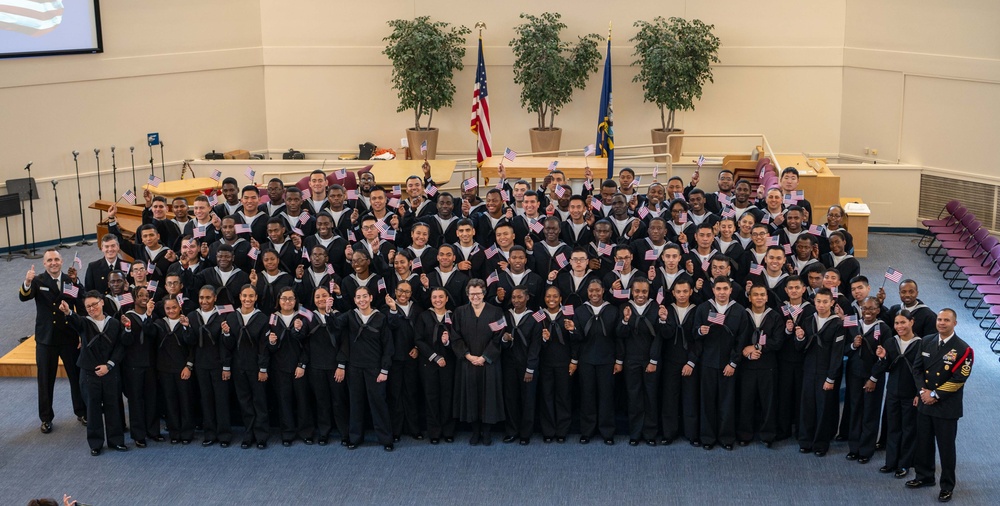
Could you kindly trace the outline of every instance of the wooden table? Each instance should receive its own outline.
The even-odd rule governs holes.
[[[423,167],[424,160],[407,160],[371,160],[364,162],[372,165],[371,173],[375,176],[377,184],[404,184],[407,178],[414,174],[423,178]],[[450,180],[457,164],[454,160],[437,159],[427,161],[431,166],[430,170],[432,179],[439,185],[447,184]]]
[[[161,182],[158,186],[154,187],[148,184],[144,185],[143,188],[148,190],[155,195],[160,195],[166,197],[169,205],[172,199],[178,197],[185,198],[190,206],[194,201],[197,196],[202,195],[205,190],[212,188],[216,189],[221,188],[221,183],[210,178],[203,177],[201,178],[196,178]]]
[[[867,257],[868,247],[868,233],[870,212],[866,213],[854,211],[846,214],[843,223],[843,227],[849,231],[853,238],[854,252],[853,256],[860,258]],[[839,199],[839,203],[843,208],[849,203],[855,203],[864,204],[860,198],[844,197]]]
[[[607,172],[607,159],[594,156],[586,157],[574,157],[570,156],[556,157],[532,157],[528,156],[518,157],[513,162],[504,159],[502,155],[497,155],[484,160],[481,170],[484,180],[484,184],[488,186],[490,177],[498,177],[498,168],[502,161],[507,175],[508,180],[527,179],[533,180],[545,177],[549,173],[548,168],[552,161],[558,161],[557,169],[563,172],[568,179],[584,179],[585,171],[588,166],[593,173],[595,179],[603,179]]]

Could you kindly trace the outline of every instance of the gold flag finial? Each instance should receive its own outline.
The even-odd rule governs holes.
[[[478,30],[480,38],[481,38],[482,30],[487,29],[486,25],[483,21],[479,21],[475,24],[474,28]]]

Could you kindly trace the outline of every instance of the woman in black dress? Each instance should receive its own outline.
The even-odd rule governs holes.
[[[506,324],[502,310],[484,302],[486,287],[485,282],[479,279],[471,279],[466,286],[466,294],[470,302],[457,308],[454,317],[454,334],[451,338],[458,364],[456,372],[454,414],[460,421],[472,423],[471,445],[491,445],[491,425],[505,420],[502,391],[501,340]]]

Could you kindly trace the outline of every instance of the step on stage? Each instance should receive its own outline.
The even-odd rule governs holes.
[[[37,370],[35,354],[35,340],[33,335],[26,340],[0,359],[0,377],[37,377]],[[67,377],[61,360],[60,359],[57,376],[63,378]]]

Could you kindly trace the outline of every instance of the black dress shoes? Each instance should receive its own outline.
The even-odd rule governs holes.
[[[800,447],[799,449],[799,453],[805,454],[812,453],[812,449],[810,448],[806,448]]]
[[[346,446],[348,450],[356,450],[358,447],[358,445],[353,443],[348,443]]]
[[[41,433],[46,434],[48,434],[52,432],[53,428],[52,424],[49,422],[42,422],[40,428]]]
[[[311,438],[304,438],[303,442],[307,445],[312,445],[314,444],[314,440]]]
[[[751,441],[746,440],[742,440],[738,442],[739,446],[744,447],[749,446],[750,442]]]
[[[638,446],[639,442],[639,440],[635,439],[630,439],[628,444],[630,445],[628,446]]]
[[[412,434],[411,437],[412,439],[420,441],[424,439],[424,437],[423,435],[419,433],[414,433],[416,434]]]
[[[146,448],[147,444],[146,440],[142,439],[138,440],[135,440],[134,443],[137,448]]]
[[[701,447],[706,450],[710,450],[714,449],[715,444],[705,444]]]
[[[582,444],[588,444],[590,441],[590,437],[586,436],[581,436],[579,441],[581,445]]]
[[[547,437],[543,437],[543,442],[547,444],[552,442],[554,438],[550,437],[546,436]]]
[[[397,435],[393,435],[392,438],[393,443],[402,441],[401,440],[401,436]]]
[[[835,441],[839,442],[843,442],[848,440],[848,437],[844,435],[838,435],[835,437]]]
[[[440,441],[438,438],[430,438],[430,443],[433,445],[438,445]]]
[[[241,444],[241,449],[247,449],[251,448],[254,444],[255,442],[251,440],[247,440],[249,441],[243,441]]]
[[[827,455],[827,451],[825,450],[819,450],[814,452],[814,454],[818,457],[824,457]]]
[[[87,426],[87,420],[86,416],[78,416],[77,419],[83,426]]]
[[[938,501],[943,503],[944,502],[948,502],[951,500],[952,496],[952,491],[941,490],[938,497]]]
[[[292,441],[288,440],[284,440],[283,442],[282,440],[282,446],[285,447],[291,447],[292,445]]]
[[[880,473],[890,473],[894,471],[894,468],[890,466],[886,465],[882,466],[879,470]]]
[[[660,445],[667,446],[672,444],[674,440],[673,438],[661,438],[659,442]]]
[[[228,441],[222,441],[219,443],[221,448],[227,448],[230,446],[230,442]]]
[[[444,441],[449,444],[454,442],[454,437],[452,436],[448,436],[444,438]]]
[[[387,452],[390,452],[394,451],[394,445],[391,443],[389,444],[384,445],[383,449]]]
[[[123,445],[114,445],[109,447],[113,449],[120,452],[128,451],[128,447],[126,445],[122,444]]]
[[[918,488],[932,486],[935,484],[934,479],[928,480],[914,479],[906,482],[905,485],[908,488]]]
[[[605,445],[606,445],[610,446],[615,444],[615,442],[614,438],[605,438],[604,441]]]
[[[848,453],[845,458],[850,461],[858,460],[858,455],[859,454],[851,452],[853,453]]]
[[[524,446],[528,445],[530,443],[530,439],[528,438],[523,438],[519,440],[519,445]]]
[[[905,478],[908,474],[908,468],[900,468],[894,473],[894,477],[898,479],[900,479]]]
[[[206,439],[200,444],[204,447],[207,447],[212,446],[217,442],[213,439]]]
[[[556,442],[560,444],[561,444],[565,443],[566,439],[564,436],[561,436],[556,438]]]
[[[859,457],[857,461],[860,464],[866,464],[870,462],[870,457]]]
[[[727,444],[723,445],[723,448],[728,451],[732,451],[734,449],[734,445],[730,444]]]
[[[320,437],[319,439],[318,437],[318,442],[319,446],[324,446],[328,445],[328,438],[326,437]]]
[[[257,448],[262,450],[267,448],[267,442],[262,441],[257,443]]]
[[[650,440],[646,440],[646,445],[649,446],[653,447],[657,446],[657,442],[655,440],[649,439]]]
[[[471,446],[478,446],[481,442],[481,435],[477,433],[475,433],[470,437],[469,444]]]
[[[162,442],[166,441],[166,438],[162,434],[153,435],[150,439],[157,442]]]
[[[695,447],[699,447],[701,446],[701,442],[699,440],[695,439],[690,441],[690,445]]]
[[[491,446],[492,444],[492,436],[488,434],[484,434],[481,439],[482,444],[485,446]]]
[[[773,446],[773,442],[771,441],[762,441],[762,443],[765,447],[766,448],[771,449]]]
[[[876,451],[883,451],[887,448],[886,447],[885,443],[877,443],[875,447]]]
[[[512,436],[508,435],[509,436],[505,436],[502,440],[503,443],[511,443],[517,440],[516,436]]]
[[[99,448],[95,449],[91,449],[91,453],[90,451],[91,456],[99,456],[101,453],[101,449]]]
[[[175,445],[180,443],[180,440],[175,438],[171,438],[170,440],[170,444]]]
[[[181,444],[183,445],[187,445],[191,443],[191,440],[189,439],[181,439]]]

